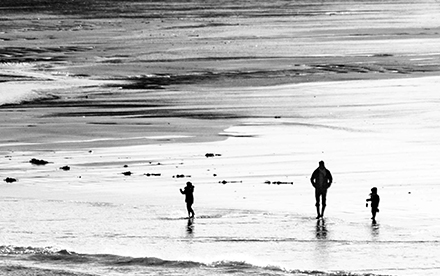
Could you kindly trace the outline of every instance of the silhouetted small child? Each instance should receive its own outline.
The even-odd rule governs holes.
[[[192,208],[192,206],[194,202],[194,198],[193,194],[194,190],[194,187],[191,182],[187,182],[186,185],[186,186],[183,190],[181,189],[180,188],[180,192],[185,195],[185,200],[189,218],[193,218],[195,215],[194,211]]]
[[[373,223],[376,223],[375,217],[376,219],[376,213],[379,212],[378,205],[379,207],[380,198],[378,194],[377,193],[377,189],[378,188],[374,187],[371,189],[370,198],[366,199],[367,203],[367,208],[368,206],[368,201],[372,202],[371,203],[371,210]]]

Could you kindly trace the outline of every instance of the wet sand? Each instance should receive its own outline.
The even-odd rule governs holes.
[[[210,5],[201,0],[183,4],[177,1],[138,3],[119,1],[91,1],[85,6],[79,1],[54,1],[50,7],[2,2],[0,36],[0,93],[22,94],[29,101],[0,105],[0,128],[1,178],[12,177],[19,180],[13,184],[3,182],[2,195],[7,198],[34,198],[52,200],[107,202],[176,206],[176,197],[169,196],[190,179],[197,185],[198,208],[245,208],[278,211],[293,208],[292,202],[308,202],[295,208],[295,213],[314,215],[313,198],[305,200],[310,193],[308,178],[320,159],[326,159],[338,182],[332,189],[332,201],[346,204],[332,204],[329,213],[333,216],[368,222],[369,215],[357,200],[365,197],[371,185],[378,185],[384,197],[383,221],[404,227],[411,216],[430,221],[435,219],[435,201],[426,200],[426,195],[437,196],[435,175],[431,174],[438,155],[438,88],[440,67],[439,6],[436,1],[360,1],[356,4],[339,1],[276,2],[256,1],[244,4],[222,1]],[[407,188],[421,181],[425,185],[410,197]],[[29,164],[31,157],[50,161],[45,167]],[[33,275],[41,271],[26,267],[21,275]],[[292,183],[272,188],[266,181]],[[270,207],[264,202],[268,198],[278,198]],[[66,272],[52,271],[56,275],[71,275]],[[71,171],[62,171],[61,166],[71,166]],[[232,195],[228,201],[217,200]]]
[[[103,139],[98,143],[87,143],[85,147],[140,144],[152,141],[132,138],[148,136],[191,136],[169,141],[209,141],[221,139],[217,134],[241,118],[262,116],[253,108],[236,108],[237,102],[228,102],[223,96],[209,93],[210,87],[255,87],[293,83],[402,78],[438,75],[439,69],[438,37],[439,29],[435,15],[439,8],[430,1],[419,2],[403,1],[391,4],[382,1],[360,2],[356,5],[336,1],[327,3],[319,1],[293,3],[280,1],[269,4],[263,1],[243,4],[226,2],[212,4],[193,2],[185,5],[168,1],[125,5],[121,3],[93,1],[87,7],[74,1],[70,4],[56,2],[51,5],[17,6],[12,2],[4,4],[2,11],[2,27],[0,31],[1,85],[25,84],[38,94],[39,100],[24,104],[2,106],[2,148],[5,144],[41,142],[36,148],[76,148],[75,142],[60,146],[44,144],[59,141]],[[192,90],[193,86],[207,88],[197,96]],[[274,112],[265,116],[278,116],[274,105]],[[104,141],[108,139],[118,139],[116,143]],[[12,144],[8,149],[17,149]]]

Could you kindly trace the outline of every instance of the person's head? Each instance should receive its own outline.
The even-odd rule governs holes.
[[[322,168],[320,169],[325,168],[325,166],[324,161],[320,160],[322,161],[319,161],[319,167]]]
[[[377,188],[375,187],[374,186],[371,190],[372,194],[377,194]]]
[[[192,187],[193,186],[191,182],[187,182],[186,185],[188,187]]]

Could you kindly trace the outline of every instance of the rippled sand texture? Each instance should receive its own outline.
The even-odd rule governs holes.
[[[143,137],[147,129],[150,136],[159,136],[178,133],[204,140],[219,139],[214,136],[231,123],[231,119],[260,115],[251,108],[242,107],[243,103],[231,102],[224,103],[212,93],[209,98],[191,93],[191,85],[200,87],[261,86],[287,83],[363,79],[398,78],[437,75],[439,70],[439,26],[438,22],[439,4],[434,1],[274,1],[193,1],[186,3],[175,1],[95,1],[53,1],[49,3],[30,1],[2,1],[0,38],[1,78],[4,91],[18,90],[25,91],[33,90],[30,100],[37,98],[46,99],[20,106],[21,113],[18,117],[13,106],[1,108],[4,131],[2,142],[9,141],[7,136],[18,137],[17,142],[88,140],[99,138],[121,138]],[[179,124],[170,124],[170,118],[179,118]],[[134,139],[121,144],[144,143]],[[219,104],[214,108],[205,108],[211,104]],[[115,125],[121,130],[114,134]],[[26,132],[26,138],[19,135]]]

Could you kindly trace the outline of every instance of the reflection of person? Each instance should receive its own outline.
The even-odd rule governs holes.
[[[333,179],[331,174],[329,170],[324,166],[324,161],[320,161],[319,166],[312,174],[310,179],[312,184],[315,189],[315,194],[316,204],[315,204],[317,211],[317,219],[323,218],[326,205],[326,201],[327,189],[331,186]],[[322,210],[320,210],[320,200],[322,203]]]
[[[319,239],[326,239],[327,237],[328,231],[326,227],[325,221],[323,220],[317,220],[316,231],[316,238]]]
[[[195,214],[193,208],[192,210],[192,205],[194,202],[194,198],[193,194],[194,190],[194,187],[191,182],[187,182],[186,185],[186,186],[183,190],[181,189],[180,188],[180,192],[185,195],[185,200],[187,208],[188,213],[188,217],[190,218],[194,217]]]
[[[368,205],[368,201],[372,202],[371,203],[371,210],[373,223],[376,223],[375,217],[376,219],[376,213],[379,212],[378,205],[379,207],[380,198],[378,194],[377,193],[377,189],[378,188],[374,187],[371,189],[370,198],[366,199],[367,203],[367,207]]]

